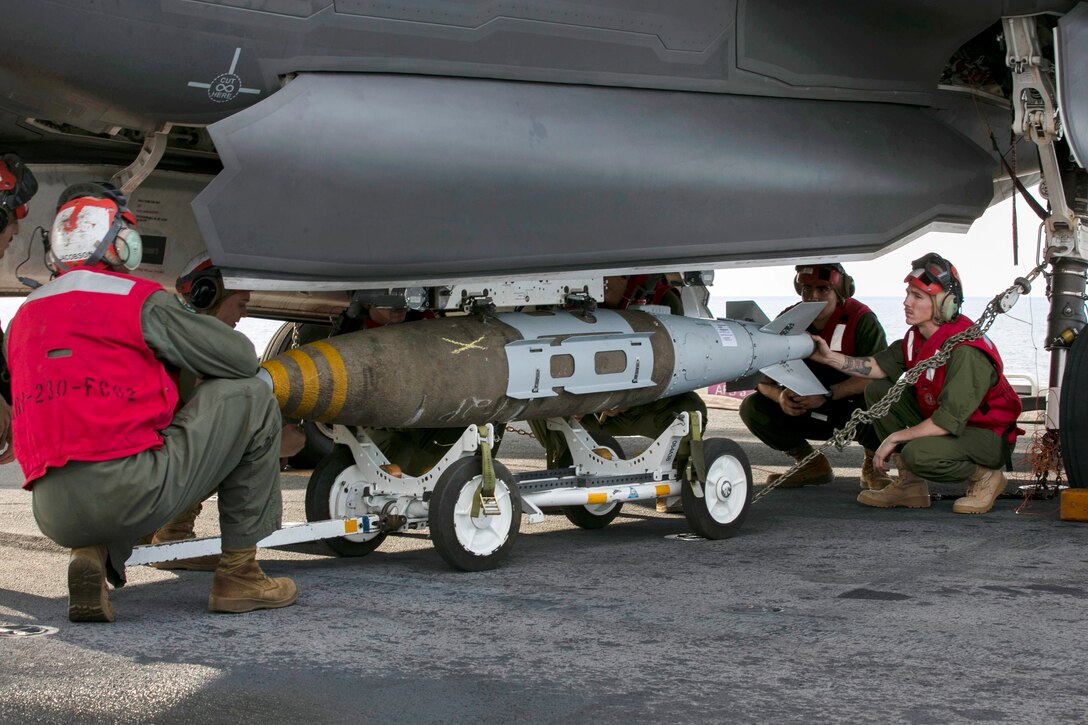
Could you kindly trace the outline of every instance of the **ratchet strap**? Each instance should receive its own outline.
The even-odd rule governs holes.
[[[497,515],[499,511],[495,495],[496,480],[493,459],[489,443],[481,436],[480,444],[481,460],[481,476],[482,480],[473,497],[471,512],[473,518],[480,516],[481,512],[485,515]]]
[[[701,415],[694,412],[689,412],[689,419],[691,442],[689,465],[689,481],[692,468],[694,470],[695,478],[700,482],[706,482],[706,468],[705,463],[703,441],[701,429],[702,423]]]

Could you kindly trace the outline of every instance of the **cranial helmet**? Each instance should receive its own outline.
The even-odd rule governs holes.
[[[77,266],[93,267],[102,263],[131,271],[137,268],[142,258],[142,241],[136,229],[136,218],[128,208],[124,195],[112,185],[105,183],[80,183],[68,187],[59,197],[56,215],[49,240],[51,264],[61,273]]]
[[[852,298],[855,291],[854,279],[846,273],[841,264],[835,263],[823,264],[799,265],[795,267],[796,273],[794,281],[794,289],[800,296],[804,285],[832,287],[841,300]]]
[[[38,185],[33,173],[27,168],[16,154],[10,153],[0,156],[0,208],[4,213],[0,214],[0,232],[13,220],[23,219],[27,214],[27,204],[37,191]]]
[[[946,259],[935,253],[930,253],[912,262],[912,270],[903,280],[909,285],[917,288],[933,297],[934,311],[933,319],[938,325],[953,321],[959,315],[963,300],[962,284],[956,268]]]
[[[183,269],[176,282],[177,291],[191,307],[200,312],[207,312],[215,308],[229,295],[224,288],[221,271],[212,262],[207,254],[202,253],[190,260]]]

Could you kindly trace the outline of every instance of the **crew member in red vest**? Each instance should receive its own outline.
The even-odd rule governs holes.
[[[15,153],[0,154],[0,258],[3,257],[19,230],[19,220],[25,218],[28,212],[28,203],[37,191],[37,182],[33,174]],[[11,381],[6,359],[0,351],[0,464],[6,464],[15,460],[12,443]],[[0,329],[0,344],[5,337]]]
[[[857,500],[867,506],[925,508],[931,504],[926,480],[947,483],[967,482],[967,493],[952,504],[955,513],[980,514],[989,511],[1008,483],[1000,467],[1011,460],[1011,448],[1022,431],[1015,425],[1022,408],[1018,397],[1004,376],[1001,358],[992,342],[984,337],[955,345],[945,366],[925,372],[914,386],[914,395],[903,395],[886,416],[874,422],[874,441],[880,441],[873,466],[886,471],[888,458],[894,458],[899,480],[880,491],[862,491]],[[913,262],[907,285],[904,307],[906,322],[911,325],[904,338],[872,357],[853,357],[831,351],[822,339],[817,339],[817,350],[810,358],[852,375],[875,381],[865,390],[868,405],[880,400],[900,376],[938,351],[950,337],[968,329],[974,323],[960,313],[963,297],[962,283],[954,265],[933,252]]]
[[[853,412],[864,405],[863,393],[868,382],[815,362],[810,358],[807,362],[809,368],[831,393],[827,396],[800,396],[767,378],[757,384],[755,393],[745,398],[740,409],[740,417],[752,433],[772,449],[784,452],[799,462],[814,451],[809,440],[828,441],[835,430],[846,424]],[[854,282],[839,263],[798,265],[793,286],[804,302],[823,302],[824,308],[808,328],[809,333],[820,337],[835,351],[851,356],[873,355],[887,346],[885,332],[876,315],[865,305],[854,299]],[[786,488],[832,483],[836,476],[827,458],[821,454],[780,485]],[[873,468],[874,450],[866,446],[860,479],[862,489],[879,489],[891,484],[890,476]],[[766,482],[773,484],[782,474],[770,474]]]
[[[68,571],[70,621],[113,621],[106,580],[119,587],[125,583],[124,567],[135,542],[218,489],[223,551],[207,603],[210,611],[239,612],[290,605],[298,598],[295,584],[288,578],[268,579],[256,563],[256,542],[279,528],[281,512],[279,476],[280,412],[268,386],[255,376],[259,366],[249,339],[210,317],[194,314],[156,283],[129,275],[140,263],[142,247],[135,220],[122,195],[108,184],[77,184],[60,195],[48,253],[56,278],[30,294],[12,322],[8,338],[13,385],[14,447],[33,497],[33,512],[43,534],[72,551]],[[205,380],[179,411],[176,372],[186,368]]]
[[[196,313],[211,316],[234,329],[247,314],[251,293],[246,290],[229,290],[224,286],[221,270],[212,263],[207,254],[200,254],[188,263],[175,283],[179,299]],[[158,529],[151,538],[151,544],[170,543],[196,539],[195,523],[203,507],[201,500],[176,518]],[[221,557],[216,554],[154,563],[155,568],[167,570],[216,571]],[[283,425],[279,457],[282,465],[305,445],[305,436],[297,424]],[[182,370],[179,376],[179,407],[190,400],[200,380],[192,371]]]

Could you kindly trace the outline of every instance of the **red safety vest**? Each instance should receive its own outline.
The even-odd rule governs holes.
[[[162,286],[136,277],[89,269],[75,269],[31,293],[12,321],[8,335],[11,355],[14,452],[23,469],[27,489],[50,468],[60,467],[71,461],[99,461],[116,459],[163,446],[161,431],[171,423],[178,397],[177,385],[143,339],[140,313],[147,298]]]
[[[1020,399],[1003,374],[1003,364],[997,349],[986,336],[963,344],[982,350],[994,365],[998,374],[998,382],[986,394],[978,409],[968,418],[967,425],[991,430],[1012,446],[1017,437],[1025,432],[1015,425],[1022,410]],[[908,371],[920,361],[927,359],[937,352],[947,339],[971,326],[973,321],[960,314],[953,322],[942,324],[932,336],[924,338],[917,326],[910,327],[902,342],[905,364]],[[930,418],[938,407],[938,402],[947,374],[947,365],[927,371],[915,384],[916,399],[925,418]]]
[[[831,350],[848,355],[855,355],[855,331],[860,318],[866,314],[871,313],[871,309],[850,297],[837,307],[820,332],[820,336],[827,342]]]
[[[831,350],[852,356],[856,354],[855,346],[855,333],[859,321],[864,315],[873,312],[866,305],[850,298],[836,307],[822,329],[818,333],[828,344]],[[784,309],[781,315],[802,303],[798,302]]]
[[[435,319],[434,313],[430,310],[409,310],[404,321],[405,322],[419,321],[431,319]],[[387,326],[372,320],[368,315],[364,320],[364,327],[361,329],[375,329]]]

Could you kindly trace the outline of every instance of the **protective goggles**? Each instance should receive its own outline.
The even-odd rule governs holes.
[[[912,262],[912,271],[904,278],[905,282],[923,291],[932,296],[952,289],[954,281],[954,268],[944,260],[936,255],[931,254]]]
[[[833,287],[837,285],[841,279],[842,273],[834,267],[818,265],[812,266],[800,266],[796,268],[796,283],[799,285],[818,287],[822,286]]]

